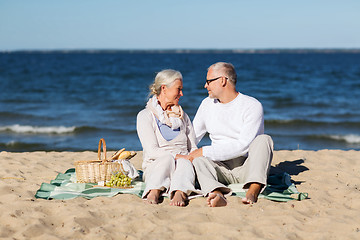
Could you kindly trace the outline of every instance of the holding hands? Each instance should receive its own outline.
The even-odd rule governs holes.
[[[203,156],[202,149],[203,148],[198,148],[200,149],[197,149],[191,152],[190,154],[186,155],[177,154],[175,158],[175,160],[180,159],[178,158],[183,158],[188,160],[192,162],[195,158]]]
[[[185,155],[177,154],[175,158],[175,160],[177,160],[181,158],[186,159],[192,162],[194,158],[190,155]]]

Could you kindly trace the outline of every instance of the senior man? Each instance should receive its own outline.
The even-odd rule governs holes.
[[[231,63],[219,62],[210,66],[208,69],[206,82],[204,87],[208,90],[209,96],[203,100],[195,116],[193,123],[197,142],[198,144],[207,132],[211,140],[211,145],[200,148],[189,154],[194,158],[193,163],[201,189],[208,196],[207,201],[210,207],[227,206],[226,195],[231,193],[231,189],[225,186],[232,183],[243,183],[246,190],[246,196],[241,200],[245,204],[251,204],[257,202],[258,196],[266,185],[268,175],[271,163],[273,152],[273,142],[270,136],[264,134],[264,124],[263,109],[261,103],[254,98],[243,94],[236,90],[237,75],[234,67]]]

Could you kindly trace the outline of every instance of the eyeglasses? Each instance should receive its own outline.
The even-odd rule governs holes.
[[[209,86],[209,83],[225,76],[221,76],[216,78],[206,80],[206,82]],[[224,78],[229,79],[227,77]]]

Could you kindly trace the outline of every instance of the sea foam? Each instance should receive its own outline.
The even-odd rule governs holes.
[[[360,143],[360,136],[358,135],[352,134],[348,134],[346,135],[332,135],[329,137],[336,140],[340,140],[345,141],[349,143]]]
[[[33,133],[38,134],[36,133],[47,134],[59,134],[70,133],[75,131],[76,127],[72,126],[73,127],[57,126],[32,126],[15,124],[15,125],[6,126],[0,127],[0,131],[9,131],[17,133]]]

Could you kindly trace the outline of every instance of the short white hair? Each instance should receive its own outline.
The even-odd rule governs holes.
[[[231,83],[235,86],[237,81],[237,76],[236,71],[234,67],[231,63],[222,62],[218,62],[216,63],[211,65],[208,69],[208,70],[212,69],[213,71],[220,72],[220,73],[225,75]]]

